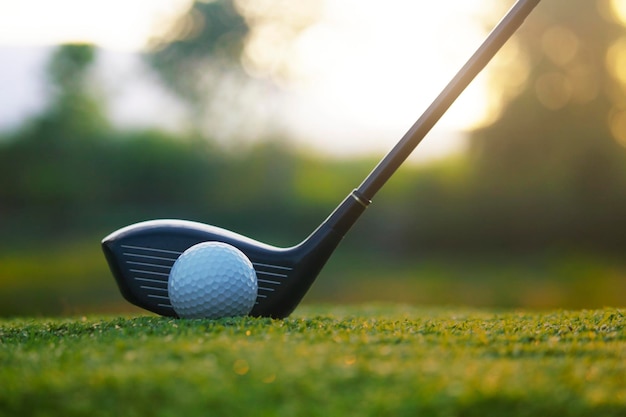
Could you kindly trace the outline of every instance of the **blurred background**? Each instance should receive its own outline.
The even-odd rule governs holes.
[[[483,0],[430,2],[350,0],[213,0],[1,1],[0,10],[0,316],[138,312],[122,299],[99,248],[101,238],[116,229],[138,221],[157,218],[183,218],[214,224],[275,245],[292,245],[306,237],[367,174],[422,113],[514,1]],[[626,0],[552,0],[540,4],[518,33],[454,105],[381,192],[323,270],[304,303],[396,302],[432,305],[508,308],[589,308],[626,305]]]

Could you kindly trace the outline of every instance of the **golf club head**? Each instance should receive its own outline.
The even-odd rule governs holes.
[[[289,315],[299,303],[347,231],[365,209],[363,201],[354,193],[347,197],[317,229],[301,243],[288,249],[271,246],[227,230],[197,222],[181,220],[154,220],[137,223],[118,230],[103,239],[102,246],[107,261],[123,296],[131,303],[160,315],[173,317],[177,316],[170,302],[168,292],[168,278],[173,264],[185,250],[201,242],[216,241],[229,244],[241,250],[252,262],[258,279],[258,296],[250,315],[283,318]]]
[[[329,229],[317,234],[314,241],[308,240],[293,248],[278,248],[217,227],[191,221],[175,220],[153,220],[130,225],[111,234],[103,240],[102,245],[107,261],[122,294],[129,302],[160,315],[176,317],[176,313],[170,303],[168,292],[168,277],[173,264],[185,250],[200,242],[215,241],[227,243],[241,250],[252,261],[258,280],[258,296],[250,315],[280,318],[288,316],[298,304],[341,239],[341,236]]]

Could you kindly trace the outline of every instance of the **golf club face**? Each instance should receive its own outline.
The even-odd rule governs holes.
[[[168,292],[168,277],[173,264],[185,250],[200,242],[215,241],[227,243],[241,250],[252,262],[258,279],[258,296],[250,315],[280,318],[288,316],[299,303],[341,239],[340,235],[330,228],[323,226],[301,244],[291,248],[279,248],[262,243],[223,229],[195,222],[178,220],[155,220],[135,224],[119,230],[106,237],[102,243],[104,253],[122,294],[129,302],[160,315],[176,317],[176,313],[170,303]]]

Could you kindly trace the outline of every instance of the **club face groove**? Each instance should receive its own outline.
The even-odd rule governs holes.
[[[154,303],[158,309],[157,313],[168,316],[175,316],[176,314],[170,303],[168,293],[168,279],[170,270],[178,257],[182,252],[135,245],[121,244],[122,253],[118,261],[124,265],[128,272],[127,278],[132,281],[128,285],[136,289],[134,292],[139,299],[146,299]]]

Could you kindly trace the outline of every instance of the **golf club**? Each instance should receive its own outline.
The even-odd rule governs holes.
[[[253,264],[258,280],[258,293],[256,303],[249,315],[283,318],[289,315],[299,303],[341,240],[363,212],[377,192],[400,166],[460,94],[520,26],[540,0],[518,0],[493,30],[482,44],[421,116],[394,147],[355,190],[351,192],[321,225],[314,232],[298,245],[287,248],[275,247],[217,227],[185,220],[156,220],[137,223],[118,230],[103,239],[102,245],[105,256],[122,294],[129,302],[160,315],[176,317],[176,313],[170,303],[167,290],[169,272],[179,255],[193,245],[207,241],[219,241],[232,245],[246,254]]]

